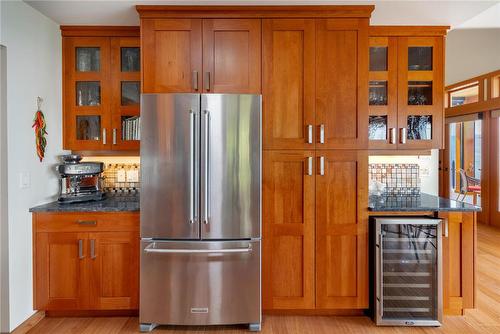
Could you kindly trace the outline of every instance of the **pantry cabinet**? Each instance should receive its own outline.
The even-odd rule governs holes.
[[[63,148],[74,151],[94,151],[139,150],[140,61],[139,42],[139,27],[117,27],[97,29],[82,27],[62,26],[63,50]]]
[[[446,27],[430,27],[423,29],[416,27],[370,27],[369,111],[369,148],[374,149],[425,149],[442,148],[443,144],[444,93],[444,36],[446,32]]]
[[[215,93],[261,93],[261,19],[212,19],[190,18],[166,18],[164,19],[141,19],[142,32],[143,86],[143,93],[192,93],[196,92]]]
[[[81,213],[33,213],[34,255],[34,309],[47,311],[118,310],[138,310],[139,268],[139,213],[85,213],[83,220]]]

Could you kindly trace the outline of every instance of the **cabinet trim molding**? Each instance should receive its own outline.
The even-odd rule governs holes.
[[[61,35],[64,37],[139,37],[140,33],[140,26],[99,26],[77,25],[60,25]]]

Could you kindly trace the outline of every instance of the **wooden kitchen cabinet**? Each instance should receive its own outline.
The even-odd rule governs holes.
[[[315,192],[314,151],[265,151],[263,155],[263,249],[262,265],[263,269],[262,283],[263,295],[263,309],[313,309],[315,305],[314,281],[315,277],[314,251],[315,237]]]
[[[263,88],[263,149],[314,149],[316,140],[315,129],[315,19],[264,19],[263,24]]]
[[[368,307],[368,212],[367,207],[368,185],[368,166],[367,151],[316,151],[316,158],[319,165],[316,179],[316,309],[355,309]]]
[[[368,114],[368,78],[366,74],[368,70],[368,19],[317,19],[316,24],[316,107],[317,141],[316,149],[366,149],[368,144],[367,138]]]
[[[138,124],[140,96],[140,72],[139,29],[135,27],[117,27],[96,29],[83,27],[62,26],[63,46],[63,148],[74,151],[86,151],[139,150],[139,143]],[[133,124],[137,127],[133,130],[129,125]],[[126,127],[130,131],[123,131]]]
[[[139,270],[139,213],[33,213],[34,255],[34,308],[38,310],[55,311],[112,310],[138,310]]]
[[[258,94],[261,90],[261,19],[212,19],[190,18],[164,18],[160,19],[141,19],[142,31],[143,93],[183,93],[196,92],[227,93],[251,93]]]
[[[368,307],[368,259],[367,240],[368,236],[367,187],[367,151],[330,150],[320,151],[265,151],[263,167],[263,304],[264,310],[283,309],[359,309]]]
[[[374,149],[413,149],[420,150],[424,149],[443,148],[443,129],[444,107],[443,95],[444,87],[444,36],[448,27],[370,27],[369,118],[369,148]]]

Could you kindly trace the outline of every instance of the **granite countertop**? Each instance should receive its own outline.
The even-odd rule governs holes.
[[[33,207],[28,210],[31,212],[128,212],[139,211],[140,207],[139,202],[139,194],[130,194],[106,193],[106,199],[99,201],[91,201],[79,203],[65,204],[61,204],[56,201]]]
[[[390,195],[386,194],[378,195],[374,195],[370,194],[369,199],[369,211],[376,212],[400,212],[449,211],[447,212],[456,211],[462,212],[469,211],[481,211],[481,208],[473,205],[444,198],[424,193],[417,195]]]

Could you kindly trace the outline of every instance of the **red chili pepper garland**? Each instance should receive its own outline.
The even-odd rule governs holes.
[[[32,128],[34,128],[36,140],[36,146],[37,154],[41,162],[43,160],[47,143],[45,136],[47,134],[46,128],[46,124],[45,120],[44,115],[40,109],[40,106],[38,106],[38,109],[35,115],[33,122]]]

